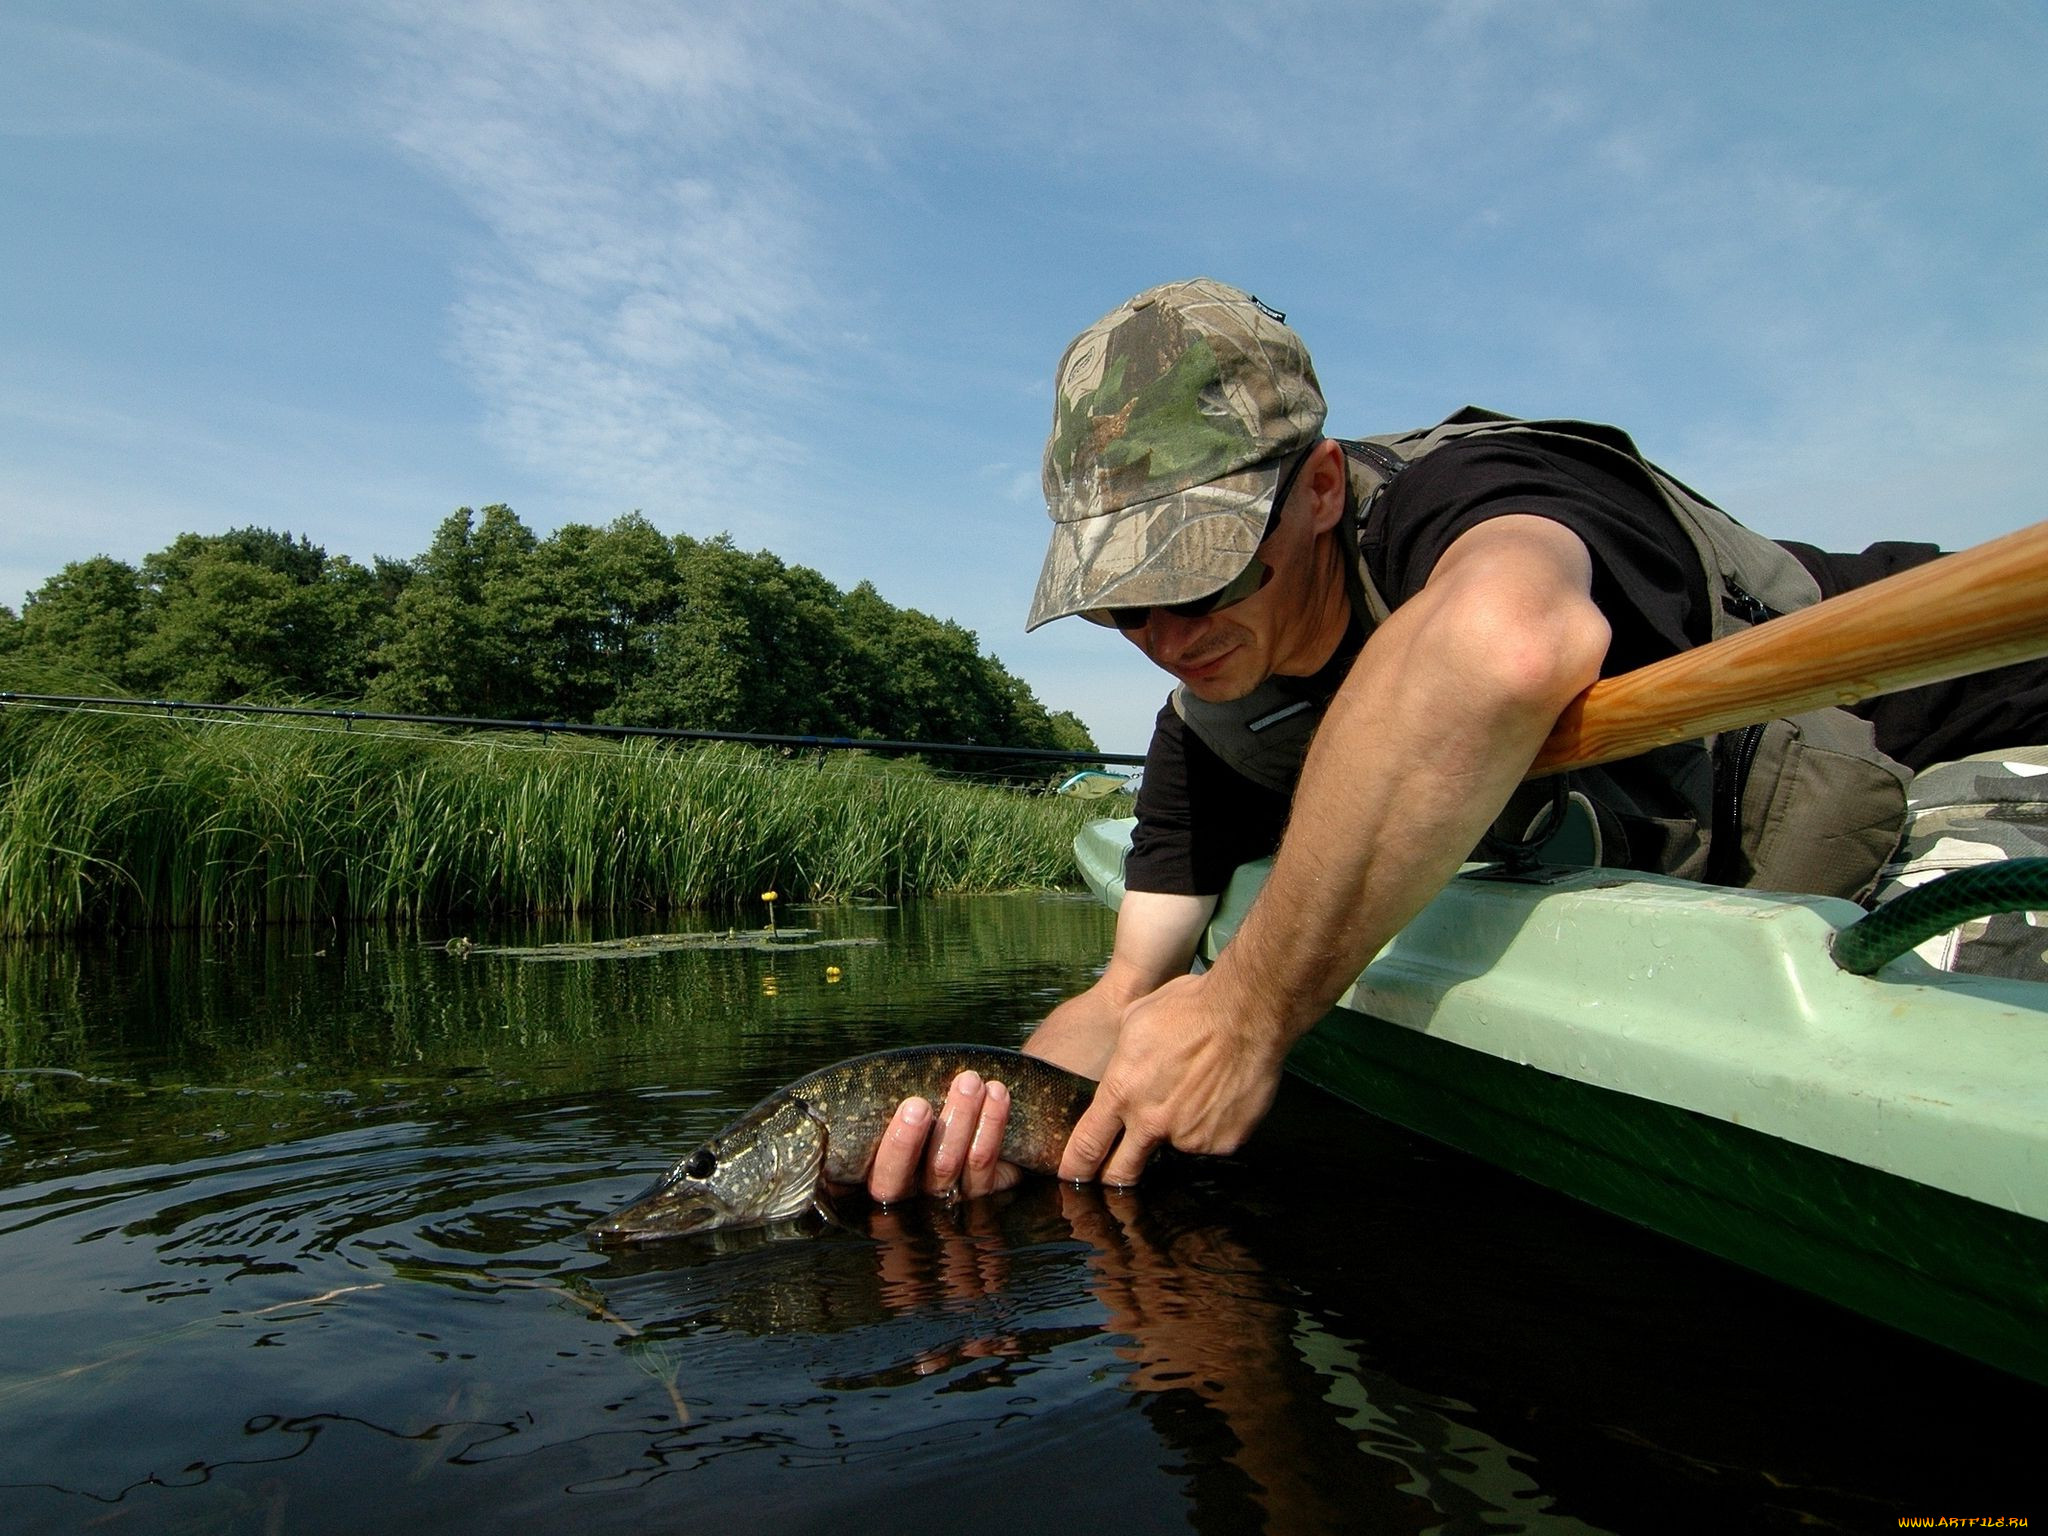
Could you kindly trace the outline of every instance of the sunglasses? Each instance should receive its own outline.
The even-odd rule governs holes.
[[[1197,619],[1236,605],[1262,590],[1272,578],[1274,569],[1254,555],[1236,577],[1218,591],[1182,603],[1082,610],[1078,616],[1096,624],[1129,632],[1145,627],[1155,610],[1184,619]],[[1299,453],[1280,481],[1273,498],[1266,526],[1261,535],[1261,545],[1277,526],[1284,503],[1301,468],[1315,445]]]

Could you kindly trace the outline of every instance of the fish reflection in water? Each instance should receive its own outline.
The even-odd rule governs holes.
[[[722,1381],[691,1381],[692,1343],[737,1335],[796,1344],[830,1338],[829,1348],[807,1350],[814,1387],[851,1398],[943,1376],[942,1393],[1002,1389],[1005,1415],[1039,1417],[1039,1435],[1062,1441],[1050,1419],[1073,1409],[1078,1423],[1100,1425],[1100,1407],[1065,1397],[1043,1379],[1056,1365],[1095,1358],[1086,1378],[1101,1383],[1107,1353],[1124,1365],[1114,1379],[1153,1423],[1174,1465],[1203,1485],[1191,1491],[1206,1517],[1237,1505],[1244,1520],[1279,1531],[1430,1527],[1449,1512],[1489,1510],[1500,1519],[1498,1475],[1486,1495],[1454,1486],[1488,1454],[1469,1424],[1451,1425],[1427,1402],[1365,1402],[1357,1360],[1298,1309],[1218,1214],[1214,1188],[1168,1175],[1132,1192],[1041,1181],[986,1199],[870,1208],[858,1225],[792,1244],[790,1227],[726,1233],[617,1255],[611,1271],[588,1276],[634,1330],[633,1348],[675,1369],[671,1392],[698,1427],[648,1439],[642,1476],[696,1464],[721,1418]]]

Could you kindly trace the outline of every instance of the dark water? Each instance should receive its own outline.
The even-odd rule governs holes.
[[[1129,1197],[1036,1182],[996,1202],[843,1213],[844,1226],[808,1238],[687,1242],[619,1257],[590,1250],[579,1229],[779,1081],[847,1053],[918,1040],[1016,1041],[1054,999],[1087,983],[1107,952],[1109,919],[1085,901],[1023,897],[791,915],[845,948],[459,957],[409,939],[337,932],[0,950],[0,1530],[225,1532],[970,1530],[1599,1531],[1893,1530],[1902,1515],[2033,1515],[2048,1396],[1653,1238],[1290,1086],[1260,1139],[1241,1158],[1166,1168]],[[592,935],[536,930],[474,937],[529,945]]]

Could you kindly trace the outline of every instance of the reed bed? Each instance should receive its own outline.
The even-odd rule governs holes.
[[[1070,886],[1072,835],[1098,808],[1053,796],[943,779],[871,758],[785,759],[752,748],[356,728],[329,722],[274,724],[11,707],[0,712],[0,935],[118,926],[237,926],[349,919],[417,921],[470,913],[601,913],[749,904],[771,888],[790,900]]]

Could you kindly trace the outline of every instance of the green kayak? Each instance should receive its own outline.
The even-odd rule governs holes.
[[[1835,932],[1864,915],[1848,901],[1746,892],[1594,868],[1518,882],[1474,869],[1457,879],[1376,957],[1290,1059],[1290,1069],[1372,1112],[1654,1229],[2021,1376],[2048,1384],[2048,984],[1950,976],[1907,952],[1866,975],[1849,974],[1828,953]],[[1101,901],[1118,906],[1132,820],[1092,822],[1075,842],[1084,875]],[[1203,942],[1213,959],[1248,912],[1269,866],[1240,869]]]

